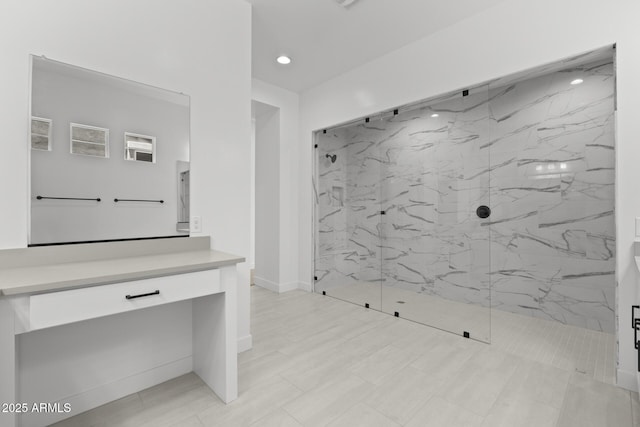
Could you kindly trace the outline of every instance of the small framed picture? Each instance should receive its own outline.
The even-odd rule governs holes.
[[[109,158],[109,129],[74,123],[70,123],[70,152],[73,154],[85,155],[89,156]]]
[[[51,151],[52,125],[52,121],[53,120],[39,117],[32,117],[31,120],[30,134],[31,148],[36,150]]]
[[[156,137],[127,132],[125,132],[124,142],[125,150],[125,160],[153,163],[156,163]]]

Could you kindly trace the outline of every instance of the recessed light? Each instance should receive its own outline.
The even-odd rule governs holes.
[[[351,5],[357,1],[358,0],[335,0],[339,5],[345,8],[349,7]]]
[[[282,56],[277,57],[276,61],[281,64],[286,65],[291,63],[291,58],[285,55],[280,55]]]
[[[435,113],[430,116],[433,118],[439,117],[439,114]]]
[[[574,80],[569,84],[573,85],[577,85],[583,83],[583,79],[582,79],[579,78]]]

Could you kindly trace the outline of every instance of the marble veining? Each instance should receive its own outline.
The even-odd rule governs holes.
[[[615,248],[614,201],[614,70],[611,58],[580,65],[573,63],[563,68],[549,66],[550,73],[522,80],[505,79],[471,89],[469,96],[451,95],[398,114],[318,133],[317,164],[314,190],[316,205],[316,291],[365,282],[527,315],[606,332],[614,332]],[[480,219],[475,212],[478,205],[490,205],[492,213],[488,219]],[[578,76],[585,81],[579,85],[568,84]],[[326,154],[337,156],[334,163]]]

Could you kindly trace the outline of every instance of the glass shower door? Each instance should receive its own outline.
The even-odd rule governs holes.
[[[314,291],[373,309],[380,310],[381,275],[379,226],[380,222],[380,163],[376,148],[370,144],[365,135],[375,131],[359,125],[348,127],[336,128],[316,133],[314,186],[315,198],[315,264]]]
[[[388,118],[388,125],[396,129],[393,137],[381,142],[379,146],[385,160],[381,185],[382,205],[381,236],[383,284],[381,290],[382,308],[385,312],[484,342],[490,342],[490,271],[489,207],[489,175],[490,167],[487,131],[487,87],[481,87],[424,105]]]

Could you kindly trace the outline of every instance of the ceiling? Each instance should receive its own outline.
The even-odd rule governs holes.
[[[334,0],[246,0],[253,5],[252,24],[252,77],[299,93],[385,54],[483,11],[505,0],[457,0],[453,1],[417,0],[359,0],[345,10]],[[289,66],[280,65],[274,59],[283,53],[293,58]]]

